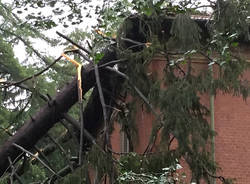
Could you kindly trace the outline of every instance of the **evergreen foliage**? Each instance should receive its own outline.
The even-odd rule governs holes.
[[[246,99],[249,94],[249,81],[242,79],[243,73],[248,70],[249,65],[246,61],[235,54],[242,43],[249,44],[249,1],[220,0],[210,5],[214,9],[211,18],[201,23],[190,15],[203,14],[197,6],[193,7],[186,1],[177,2],[159,0],[155,1],[129,1],[125,0],[115,1],[104,1],[102,8],[97,4],[95,11],[99,18],[99,22],[92,33],[82,32],[79,28],[68,36],[78,43],[82,39],[89,38],[92,42],[90,56],[96,64],[103,56],[103,51],[106,46],[116,44],[118,57],[127,61],[118,64],[118,70],[126,74],[127,78],[122,87],[122,94],[128,94],[132,96],[132,101],[128,102],[120,100],[115,108],[119,108],[118,120],[129,141],[131,152],[136,146],[137,131],[136,126],[136,111],[139,107],[146,108],[148,113],[152,113],[156,117],[149,142],[149,149],[142,155],[134,153],[121,153],[119,162],[114,158],[111,150],[102,150],[104,142],[101,135],[97,141],[101,146],[94,145],[84,153],[86,164],[75,170],[70,160],[78,154],[78,133],[73,127],[59,124],[51,129],[47,136],[40,140],[36,147],[43,148],[58,141],[62,147],[46,157],[56,171],[60,171],[65,165],[70,166],[72,174],[58,179],[56,183],[88,183],[88,168],[94,168],[97,172],[97,181],[101,181],[108,177],[114,183],[184,183],[185,179],[177,172],[180,160],[184,158],[192,172],[192,179],[198,183],[202,178],[208,182],[219,167],[212,159],[209,147],[212,138],[216,133],[211,129],[208,119],[210,113],[208,108],[201,103],[201,96],[207,94],[215,94],[220,91],[234,95],[239,95]],[[83,18],[83,13],[79,5],[87,6],[88,1],[84,0],[79,3],[74,1],[32,1],[26,0],[16,1],[11,5],[0,2],[0,15],[2,24],[0,28],[0,79],[5,85],[33,75],[50,64],[54,57],[43,57],[32,45],[31,38],[44,40],[53,47],[60,42],[44,35],[42,31],[52,29],[59,24],[70,25],[82,24]],[[40,99],[41,95],[55,95],[55,90],[75,75],[74,68],[69,64],[61,62],[56,64],[44,74],[35,77],[19,85],[0,88],[0,128],[0,143],[4,142],[10,134],[14,133],[44,102]],[[35,163],[24,155],[15,165],[21,167],[23,160],[25,173],[20,177],[23,183],[42,182],[53,176],[41,163]],[[148,68],[153,57],[160,54],[165,60],[164,75],[162,80],[148,73]],[[12,47],[20,42],[24,43],[29,60],[35,54],[37,63],[29,64],[19,61],[14,55]],[[38,14],[30,14],[24,19],[19,18],[14,12],[22,14],[29,9],[41,10],[45,7],[51,7],[58,22]],[[203,56],[206,60],[207,67],[198,72],[191,58],[198,55]],[[75,105],[69,113],[75,118],[79,118],[79,109]],[[70,136],[69,140],[61,141],[62,132]],[[70,13],[64,17],[65,7],[70,7]],[[7,173],[0,181],[0,183],[7,183]],[[176,148],[170,147],[174,139],[178,142]],[[217,72],[211,73],[210,67],[214,67]],[[161,140],[159,144],[154,144],[157,138]],[[112,129],[110,121],[109,134]],[[38,152],[34,147],[33,153]],[[223,182],[229,183],[230,179]],[[73,55],[77,59],[81,59],[77,56]],[[140,93],[134,89],[139,89]]]

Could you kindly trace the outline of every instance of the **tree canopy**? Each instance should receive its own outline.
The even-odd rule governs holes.
[[[45,0],[34,1],[30,0],[14,0],[10,2],[0,1],[0,115],[0,172],[1,176],[0,183],[91,183],[94,177],[96,183],[104,182],[117,183],[182,183],[189,182],[177,171],[180,167],[180,159],[184,158],[190,168],[192,181],[198,182],[203,179],[209,183],[214,179],[219,179],[225,183],[232,183],[231,179],[215,175],[219,167],[211,156],[211,142],[216,133],[211,127],[209,120],[210,109],[201,103],[201,94],[215,95],[219,91],[241,96],[246,99],[249,93],[249,81],[242,79],[243,73],[248,70],[249,64],[235,52],[242,45],[248,45],[250,40],[249,31],[249,0],[188,1],[142,0],[106,0],[95,3],[90,0],[61,1]],[[154,116],[155,120],[147,148],[143,154],[133,153],[137,134],[135,117],[138,104],[144,107]],[[109,139],[115,123],[119,123],[129,142],[130,153],[114,153]],[[163,79],[149,75],[147,69],[153,57],[160,54],[165,60]],[[207,68],[198,72],[192,64],[192,56],[201,55],[206,61]],[[51,50],[60,51],[51,55],[41,50],[33,43],[44,44]],[[69,55],[77,61],[78,74],[75,68],[62,53]],[[87,18],[98,22],[90,28],[86,28]],[[22,60],[14,55],[21,51],[26,57]],[[174,139],[179,143],[175,149],[169,149]],[[70,31],[66,34],[59,33],[62,28]],[[132,95],[132,100],[128,102],[125,97]],[[216,73],[211,68],[217,68]]]

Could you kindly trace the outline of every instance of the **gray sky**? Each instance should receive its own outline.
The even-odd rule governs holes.
[[[76,28],[84,30],[91,30],[91,26],[96,25],[97,23],[97,18],[94,13],[92,8],[92,18],[85,18],[83,23],[76,25],[70,26],[66,28],[62,24],[58,24],[58,26],[47,31],[43,31],[43,33],[47,36],[51,38],[59,38],[55,31],[58,31],[64,34],[72,33],[71,32]],[[52,56],[57,57],[60,55],[63,50],[63,46],[54,47],[50,47],[43,41],[35,39],[29,39],[32,43],[34,48],[44,55],[48,56],[48,55]],[[19,44],[14,46],[14,51],[16,56],[19,60],[21,62],[25,60],[27,55],[24,48],[24,45],[20,40]],[[53,13],[51,8],[43,8],[42,11],[42,15],[47,16],[52,15],[54,14]],[[93,0],[92,2],[87,5],[93,5],[94,8],[97,5],[102,5],[103,0]],[[21,14],[16,14],[21,18],[23,18],[28,15],[29,11],[25,12],[25,11]],[[2,0],[3,3],[11,3],[14,1],[10,0]],[[83,13],[87,14],[90,10],[88,9]],[[64,10],[67,14],[69,10],[65,9]],[[52,17],[52,20],[56,21],[56,18],[53,18],[53,15]],[[30,58],[30,62],[32,62],[33,58]],[[75,0],[75,2],[79,1],[80,0]],[[32,11],[36,12],[33,8]]]
[[[83,30],[91,30],[91,26],[96,25],[97,23],[97,16],[96,18],[93,12],[92,13],[93,17],[91,18],[85,18],[84,23],[79,24],[81,25],[72,26],[65,28],[64,28],[62,24],[48,31],[44,31],[44,33],[48,36],[52,38],[58,38],[57,34],[56,36],[56,31],[63,32],[61,33],[67,34],[71,32],[76,28],[79,28]],[[38,50],[44,55],[50,55],[56,57],[60,55],[63,50],[63,47],[55,47],[51,48],[44,42],[37,40],[33,39],[35,40],[31,40],[33,43],[34,48]],[[20,44],[16,45],[14,48],[15,54],[21,63],[26,57],[26,53],[24,47],[24,46],[20,41]],[[51,8],[43,8],[42,14],[47,16],[48,15],[53,15]],[[94,0],[90,3],[95,7],[98,3],[98,5],[102,5],[103,0]],[[205,0],[196,0],[195,3],[199,2],[204,5],[205,4],[210,4]],[[2,2],[4,2],[9,3],[14,1],[11,0],[2,0]],[[27,12],[19,15],[22,17],[24,17],[28,14]],[[66,8],[65,10],[64,8],[65,12],[67,12]],[[86,14],[88,11],[90,10],[86,10]],[[32,62],[32,58],[30,62]],[[77,1],[79,0],[74,0]]]

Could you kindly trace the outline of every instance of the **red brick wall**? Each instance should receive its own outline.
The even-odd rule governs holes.
[[[221,169],[217,174],[237,179],[236,184],[245,184],[250,183],[250,130],[250,101],[243,101],[241,97],[237,97],[226,94],[218,93],[215,99],[215,130],[217,133],[215,140],[215,154],[216,162],[218,162]],[[135,151],[142,154],[148,143],[151,132],[153,117],[151,114],[147,114],[143,108],[139,107],[136,119],[137,126],[139,131],[138,134],[138,141],[135,145]],[[158,75],[157,77],[161,78],[165,62],[163,58],[154,58],[149,67],[149,75]],[[115,151],[120,151],[120,143],[119,128],[117,125],[112,137],[112,145]],[[195,61],[194,67],[195,67],[197,71],[207,68],[207,64],[205,64],[204,59],[198,57]],[[207,105],[209,105],[209,96],[207,95],[202,97],[202,102]],[[220,183],[218,179],[216,183]],[[245,51],[245,46],[242,50]]]
[[[239,97],[233,97],[229,95],[218,94],[215,100],[215,129],[218,134],[215,138],[215,158],[222,170],[219,174],[221,174],[226,177],[232,177],[237,179],[237,184],[246,184],[250,182],[250,161],[249,157],[250,153],[250,106],[249,102],[245,102]]]

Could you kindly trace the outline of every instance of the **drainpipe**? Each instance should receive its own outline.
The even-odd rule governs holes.
[[[210,95],[210,119],[211,127],[212,131],[215,131],[214,122],[214,95],[212,90],[211,88]],[[212,159],[215,163],[215,136],[212,136],[211,145],[211,153]],[[211,74],[211,83],[213,83],[213,65],[210,65],[209,67]],[[212,184],[216,184],[216,179],[214,178],[212,178]],[[213,174],[215,174],[214,172]]]

